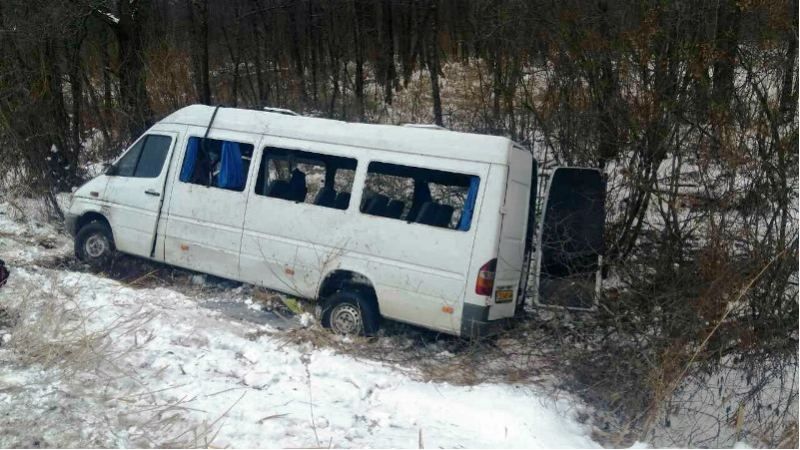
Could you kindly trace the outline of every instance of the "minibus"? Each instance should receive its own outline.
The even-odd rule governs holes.
[[[476,337],[487,334],[496,324],[514,316],[524,302],[532,273],[535,305],[591,308],[593,299],[574,294],[575,272],[566,261],[591,261],[581,266],[583,285],[597,272],[598,242],[602,241],[602,176],[596,169],[558,168],[550,174],[542,220],[536,221],[537,163],[530,152],[507,138],[457,132],[431,127],[361,124],[266,111],[194,105],[176,111],[147,130],[103,173],[73,192],[65,224],[74,237],[76,257],[99,268],[107,267],[115,251],[260,286],[301,298],[319,300],[321,324],[340,334],[375,334],[383,318],[404,322],[457,336]],[[590,240],[563,231],[564,223],[584,234],[594,234]]]

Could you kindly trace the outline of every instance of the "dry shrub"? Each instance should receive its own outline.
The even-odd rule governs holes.
[[[190,58],[186,51],[162,41],[150,48],[147,55],[147,78],[148,98],[155,117],[163,117],[180,108],[196,101],[194,97],[194,87],[191,82],[190,69]]]
[[[142,312],[121,318],[98,330],[93,330],[91,324],[92,316],[104,313],[101,309],[94,310],[83,307],[76,298],[78,292],[60,284],[56,277],[51,277],[49,282],[54,288],[54,295],[45,297],[38,287],[31,285],[27,295],[23,296],[16,307],[17,313],[21,319],[11,334],[10,345],[21,363],[28,365],[38,365],[44,368],[58,367],[67,378],[78,372],[94,372],[106,363],[118,358],[126,352],[135,351],[139,346],[129,348],[122,351],[115,347],[112,332],[120,336],[136,333],[151,319],[150,315]],[[140,345],[146,344],[146,338]]]
[[[570,388],[601,409],[612,413],[604,441],[622,446],[642,439],[658,446],[687,445],[729,445],[739,439],[766,446],[779,445],[787,425],[797,421],[797,385],[789,376],[797,371],[797,323],[796,284],[786,283],[796,271],[796,242],[766,261],[760,252],[745,254],[733,250],[731,245],[716,245],[713,234],[709,244],[700,248],[680,266],[663,259],[664,251],[655,251],[649,255],[640,254],[636,261],[617,267],[618,286],[625,286],[612,297],[601,298],[599,313],[560,319],[558,313],[544,323],[550,334],[544,344],[558,347]],[[772,321],[770,328],[760,325],[766,320]]]
[[[788,424],[784,430],[784,433],[782,437],[777,446],[778,448],[795,449],[800,448],[800,442],[798,434],[798,422],[793,422]]]

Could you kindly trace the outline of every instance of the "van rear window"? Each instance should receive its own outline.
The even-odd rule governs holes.
[[[307,203],[325,207],[346,210],[349,205],[355,171],[357,163],[355,159],[303,151],[269,147],[265,147],[255,188],[255,194],[301,203]]]
[[[368,167],[364,193],[360,207],[362,213],[394,219],[463,231],[469,231],[479,188],[480,180],[478,176],[378,162],[371,162]]]
[[[249,144],[193,136],[189,138],[179,179],[183,182],[236,191],[243,191],[246,181],[254,146]]]

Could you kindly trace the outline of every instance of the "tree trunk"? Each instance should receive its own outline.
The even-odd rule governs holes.
[[[384,87],[384,101],[388,104],[392,104],[393,91],[396,77],[396,71],[394,57],[393,11],[391,1],[382,1],[381,20],[382,24],[380,33],[381,37],[381,49],[380,56],[382,63],[382,75]]]
[[[315,109],[318,104],[318,75],[319,68],[318,64],[319,56],[319,52],[317,36],[318,34],[317,25],[314,12],[314,4],[313,0],[310,0],[308,4],[307,17],[308,15],[307,44],[310,49],[311,83],[311,98]]]
[[[266,28],[268,22],[268,18],[262,8],[261,9],[256,1],[256,6],[258,9],[260,20],[254,21],[252,25],[253,29],[253,35],[255,39],[255,53],[256,79],[259,93],[258,95],[259,107],[268,106],[270,97],[270,81],[268,75],[269,68],[266,63],[266,60],[262,58],[264,56],[262,52],[262,41],[266,46],[268,35]],[[265,28],[263,31],[258,27],[259,22]]]
[[[353,0],[352,4],[354,13],[353,20],[355,59],[355,92],[357,107],[358,120],[365,121],[364,98],[364,62],[362,36],[360,14],[360,10],[358,0]]]
[[[502,73],[501,56],[499,50],[498,45],[494,45],[491,51],[492,58],[491,62],[492,72],[492,133],[496,134],[500,133],[502,120],[501,113],[500,103],[502,91]]]
[[[208,24],[209,17],[207,0],[187,0],[187,7],[191,40],[191,55],[193,74],[197,98],[200,103],[210,105],[211,103],[211,95],[209,69]]]
[[[71,106],[70,147],[69,168],[67,172],[68,178],[68,182],[74,185],[78,185],[78,170],[80,154],[83,147],[81,139],[82,131],[82,121],[83,83],[81,75],[82,70],[80,56],[80,49],[81,43],[77,42],[72,61],[70,61],[70,71],[69,76],[70,82]]]
[[[103,106],[104,112],[110,111],[113,106],[112,98],[111,71],[111,59],[109,51],[109,46],[111,45],[110,34],[104,30],[101,46],[102,69],[103,89]]]
[[[300,102],[304,108],[307,103],[306,83],[305,81],[303,55],[301,51],[301,34],[299,29],[298,16],[301,12],[302,2],[290,2],[289,12],[290,44],[291,57],[293,61],[295,70],[295,74],[299,92]]]
[[[143,28],[148,18],[147,13],[151,8],[151,0],[135,0],[127,1],[123,0],[118,3],[118,19],[114,20],[106,12],[96,8],[92,10],[93,15],[108,25],[114,33],[117,42],[119,62],[118,67],[120,82],[120,103],[127,120],[127,128],[132,137],[140,135],[151,123],[152,115],[146,91],[146,76],[144,58]]]
[[[430,4],[431,24],[429,32],[426,56],[427,64],[431,80],[431,89],[433,108],[434,122],[439,126],[443,126],[442,108],[440,95],[439,78],[440,66],[438,40],[438,27],[439,23],[438,12],[438,0],[432,0]]]
[[[717,12],[717,26],[715,44],[719,56],[715,60],[713,67],[712,101],[717,108],[727,108],[733,91],[734,77],[734,68],[736,57],[741,16],[741,11],[736,0],[720,0]]]
[[[599,168],[603,168],[608,160],[613,159],[616,155],[618,146],[617,127],[618,118],[615,108],[618,95],[618,82],[611,55],[607,50],[598,56],[600,66],[597,81],[597,105],[600,115],[598,135],[598,159],[597,164]],[[604,0],[598,4],[600,11],[600,34],[603,40],[610,43],[613,37],[609,28],[608,17],[608,5]]]
[[[209,59],[209,44],[208,40],[209,24],[208,0],[202,0],[200,3],[200,32],[199,32],[201,52],[202,97],[201,98],[203,103],[211,105],[211,96]]]
[[[56,50],[56,43],[51,39],[47,39],[43,44],[43,58],[42,65],[49,70],[45,78],[47,91],[44,115],[52,119],[52,125],[48,124],[50,129],[41,134],[49,140],[43,143],[46,148],[42,148],[43,152],[37,154],[47,154],[48,168],[51,179],[49,188],[59,191],[68,190],[70,185],[69,169],[70,163],[68,157],[70,153],[69,118],[66,109],[64,98],[63,74],[59,65]],[[50,152],[52,146],[56,152]]]
[[[240,78],[241,50],[243,46],[241,40],[241,27],[238,18],[233,27],[235,34],[232,38],[228,31],[228,27],[222,23],[221,28],[224,42],[227,48],[233,69],[233,76],[231,90],[231,105],[234,107],[238,106]],[[234,14],[239,17],[238,7]]]
[[[794,31],[787,35],[788,46],[786,54],[785,62],[783,66],[783,73],[780,98],[781,106],[781,113],[785,121],[790,121],[795,117],[798,100],[796,83],[797,78],[798,56],[798,39],[796,34],[798,17],[794,13],[794,26],[789,29]],[[792,7],[791,11],[797,11],[798,7],[797,0],[789,2]]]
[[[87,102],[92,109],[92,112],[97,118],[100,131],[103,136],[103,139],[105,146],[104,152],[110,149],[112,145],[112,140],[109,126],[106,117],[105,111],[102,111],[100,105],[100,101],[85,71],[82,74],[90,102]]]

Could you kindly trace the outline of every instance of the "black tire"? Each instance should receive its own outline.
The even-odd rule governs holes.
[[[346,288],[335,293],[326,299],[322,307],[322,313],[321,322],[324,327],[329,328],[337,334],[355,334],[370,336],[376,334],[380,326],[380,316],[374,295],[355,288],[351,289]],[[351,326],[344,326],[347,322]],[[355,314],[359,317],[354,319]]]
[[[0,287],[1,287],[5,285],[10,273],[6,266],[5,267],[5,263],[1,258],[0,261]]]
[[[111,261],[115,251],[115,247],[111,230],[105,223],[94,221],[82,227],[76,235],[74,249],[77,258],[97,269],[107,268]]]

